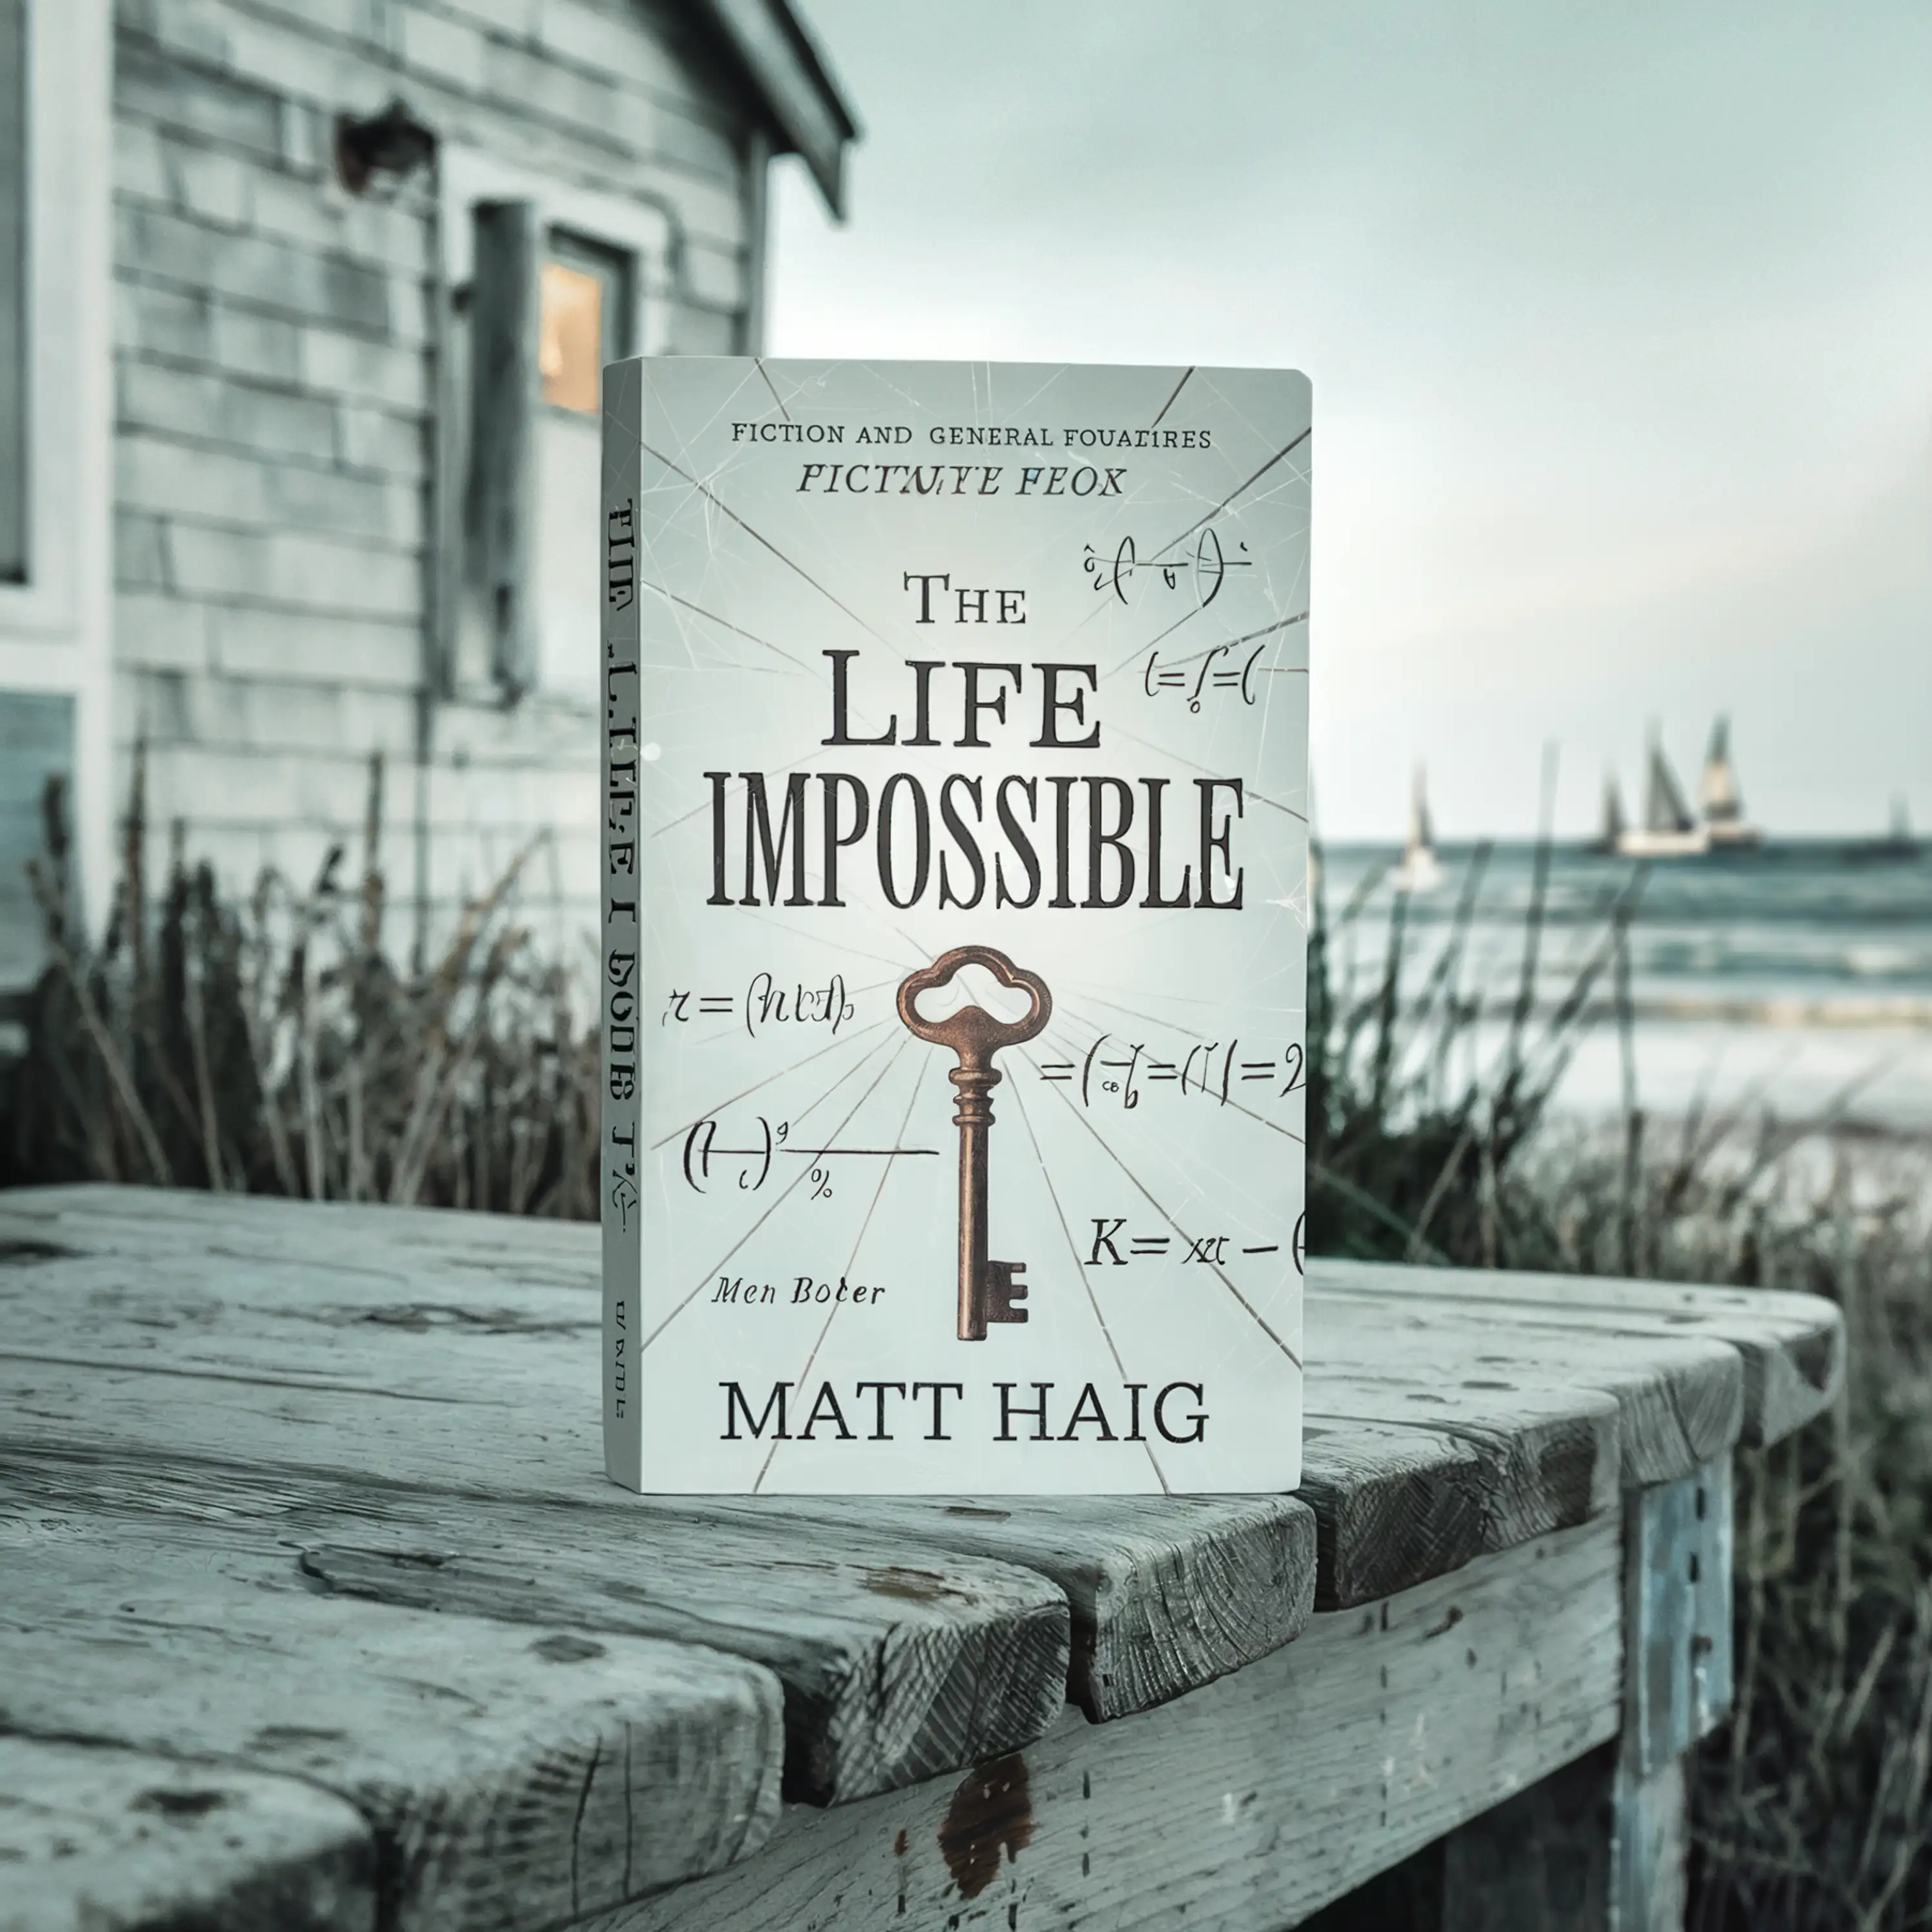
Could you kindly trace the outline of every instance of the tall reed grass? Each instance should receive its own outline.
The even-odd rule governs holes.
[[[46,857],[32,872],[44,925],[48,965],[26,1003],[26,1054],[8,1071],[0,1130],[0,1182],[97,1179],[348,1200],[444,1205],[578,1218],[595,1216],[597,1052],[564,968],[540,955],[514,915],[521,859],[461,913],[441,956],[412,970],[398,967],[383,946],[382,764],[371,760],[360,875],[346,882],[346,848],[337,844],[305,886],[265,868],[244,904],[226,898],[208,866],[189,861],[176,826],[168,874],[154,890],[142,872],[147,837],[142,759],[137,755],[112,916],[97,948],[76,922],[64,800],[57,782],[46,797]]]
[[[1445,942],[1411,982],[1406,902],[1370,878],[1331,920],[1318,886],[1310,902],[1310,1247],[1313,1252],[1803,1289],[1838,1300],[1847,1321],[1849,1380],[1836,1414],[1793,1439],[1738,1459],[1735,1718],[1700,1752],[1694,1789],[1691,1932],[1898,1932],[1932,1922],[1932,1154],[1859,1138],[1834,1118],[1786,1122],[1740,1109],[1653,1123],[1639,1104],[1627,940],[1642,881],[1636,874],[1603,905],[1596,938],[1558,998],[1538,1000],[1547,862],[1534,872],[1520,976],[1497,1012],[1462,992],[1461,976],[1486,855],[1479,851],[1466,872]],[[1622,1116],[1609,1131],[1552,1118],[1550,1100],[1591,1012],[1606,1006],[1622,1042]],[[1368,971],[1340,970],[1346,939],[1372,902],[1387,922]],[[1504,1022],[1502,1045],[1484,1066],[1464,1051],[1483,1018]]]
[[[1832,1422],[1739,1466],[1736,1717],[1701,1753],[1696,1785],[1695,1932],[1897,1932],[1932,1921],[1932,1243],[1923,1159],[1862,1156],[1813,1124],[1696,1117],[1661,1130],[1638,1106],[1627,941],[1642,881],[1634,875],[1605,898],[1590,946],[1554,999],[1544,996],[1547,842],[1534,871],[1516,983],[1494,1003],[1464,983],[1486,853],[1468,866],[1442,944],[1415,963],[1406,900],[1372,878],[1332,916],[1318,885],[1311,896],[1309,1038],[1310,1246],[1312,1252],[1804,1288],[1840,1301],[1852,1339],[1846,1398]],[[142,876],[146,829],[138,760],[114,917],[97,947],[74,920],[62,799],[48,798],[48,859],[36,874],[50,963],[26,1006],[26,1052],[0,1082],[0,1181],[102,1179],[590,1217],[596,1211],[596,1045],[565,972],[541,956],[516,919],[517,868],[466,910],[440,958],[406,970],[382,946],[382,766],[374,763],[358,876],[338,848],[305,887],[266,871],[240,904],[181,848],[157,887]],[[1552,1119],[1551,1098],[1592,1013],[1607,1004],[1624,1043],[1623,1118],[1607,1133]],[[1370,905],[1387,916],[1379,951],[1352,968]],[[1501,1046],[1484,1064],[1472,1050],[1479,1023],[1502,1022]]]

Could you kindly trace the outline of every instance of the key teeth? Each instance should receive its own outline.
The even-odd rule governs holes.
[[[987,1322],[1025,1324],[1030,1318],[1029,1310],[1016,1304],[1026,1300],[1028,1285],[1016,1278],[1024,1270],[1025,1264],[990,1261],[986,1264],[985,1303]]]

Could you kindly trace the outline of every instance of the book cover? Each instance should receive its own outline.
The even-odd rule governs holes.
[[[627,361],[604,375],[603,1369],[608,1472],[646,1492],[1278,1492],[1299,1480],[1304,1173],[1310,388],[1296,372],[676,358]]]

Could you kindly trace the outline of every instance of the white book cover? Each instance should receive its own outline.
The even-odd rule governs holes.
[[[1293,371],[676,358],[621,362],[604,374],[603,1370],[608,1472],[645,1492],[1038,1493],[1286,1491],[1300,1478],[1311,391]]]

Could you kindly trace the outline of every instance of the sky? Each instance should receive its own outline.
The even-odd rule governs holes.
[[[1460,0],[1457,5],[1270,0],[798,0],[866,130],[851,158],[848,221],[834,225],[796,160],[782,164],[774,200],[769,348],[774,355],[1298,366],[1315,384],[1312,766],[1320,827],[1331,838],[1400,836],[1418,760],[1443,838],[1533,830],[1544,745],[1558,747],[1559,830],[1594,825],[1607,770],[1636,794],[1649,720],[1689,782],[1717,713],[1727,712],[1748,811],[1774,834],[1877,830],[1897,792],[1932,826],[1932,6],[1873,0],[1855,6]]]

